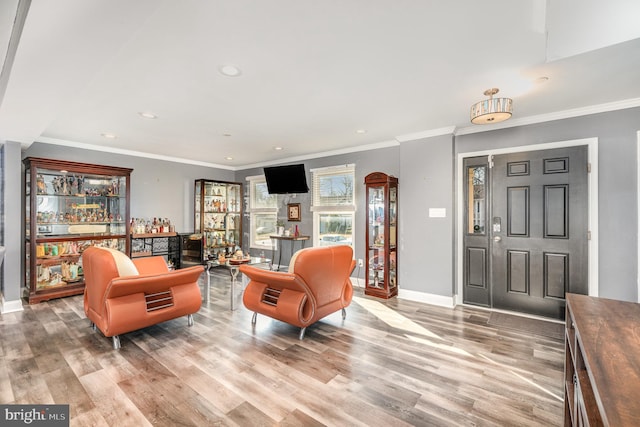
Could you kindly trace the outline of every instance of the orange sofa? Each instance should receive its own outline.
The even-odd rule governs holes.
[[[350,275],[355,266],[352,247],[344,245],[306,248],[296,252],[291,260],[288,273],[265,270],[247,265],[240,266],[240,271],[250,279],[243,295],[243,301],[246,308],[254,312],[251,324],[255,324],[258,313],[265,315],[301,328],[299,339],[303,339],[307,327],[322,318],[338,310],[342,310],[342,317],[346,316],[345,308],[350,304],[353,293]]]
[[[193,324],[193,314],[199,310],[201,305],[201,295],[198,280],[205,268],[201,265],[173,271],[169,270],[163,257],[150,257],[131,260],[126,254],[113,249],[94,247],[89,247],[82,253],[82,263],[85,279],[84,310],[94,329],[97,327],[107,337],[112,337],[114,350],[120,348],[119,335],[182,316],[187,315],[189,327]]]

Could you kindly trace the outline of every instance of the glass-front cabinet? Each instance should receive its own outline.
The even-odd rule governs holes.
[[[195,233],[202,234],[203,246],[202,257],[204,262],[210,259],[216,259],[222,254],[229,255],[240,249],[242,244],[242,184],[240,183],[200,179],[195,181],[195,216],[194,221]]]
[[[379,172],[375,172],[365,176],[366,198],[367,203],[366,240],[367,253],[366,262],[366,271],[365,294],[383,298],[390,298],[397,295],[397,220],[398,178]]]
[[[89,246],[111,247],[129,254],[129,184],[131,169],[27,157],[24,161],[25,167],[25,284],[29,303],[37,303],[44,300],[84,293],[84,280],[81,254]]]

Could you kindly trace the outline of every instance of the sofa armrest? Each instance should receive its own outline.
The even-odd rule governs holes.
[[[172,271],[167,271],[163,273],[121,277],[113,279],[108,286],[104,298],[107,299],[116,298],[137,293],[149,294],[166,291],[175,286],[196,283],[204,270],[204,266],[194,266],[188,268]]]
[[[305,292],[309,292],[309,287],[300,276],[294,273],[270,271],[247,265],[241,265],[239,270],[253,281],[268,284],[269,287],[273,287],[285,289],[291,289]]]

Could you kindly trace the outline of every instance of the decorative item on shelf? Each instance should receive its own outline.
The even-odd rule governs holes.
[[[291,203],[287,205],[288,219],[290,221],[301,221],[301,212],[300,203]]]
[[[479,102],[472,105],[470,113],[471,122],[475,124],[490,124],[504,121],[510,118],[512,114],[512,109],[513,101],[509,98],[496,98],[492,97],[499,92],[499,88],[493,88],[485,90],[484,94],[490,98]]]
[[[294,237],[299,237],[300,235],[300,234],[299,230],[298,225],[295,225]]]
[[[276,233],[278,236],[282,236],[284,233],[284,221],[279,219],[276,222]]]
[[[132,218],[130,225],[130,232],[132,235],[153,234],[175,234],[175,227],[168,218],[154,217],[153,220],[142,218]]]

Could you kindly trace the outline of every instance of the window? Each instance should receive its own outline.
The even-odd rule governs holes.
[[[271,241],[269,236],[276,233],[277,209],[277,202],[276,195],[269,195],[264,176],[248,177],[250,198],[249,206],[250,216],[250,248],[271,249]]]
[[[327,246],[345,244],[353,246],[353,230],[355,213],[354,190],[354,181],[355,169],[354,165],[338,166],[311,170],[313,191],[312,210],[314,219],[313,232],[314,246]]]

